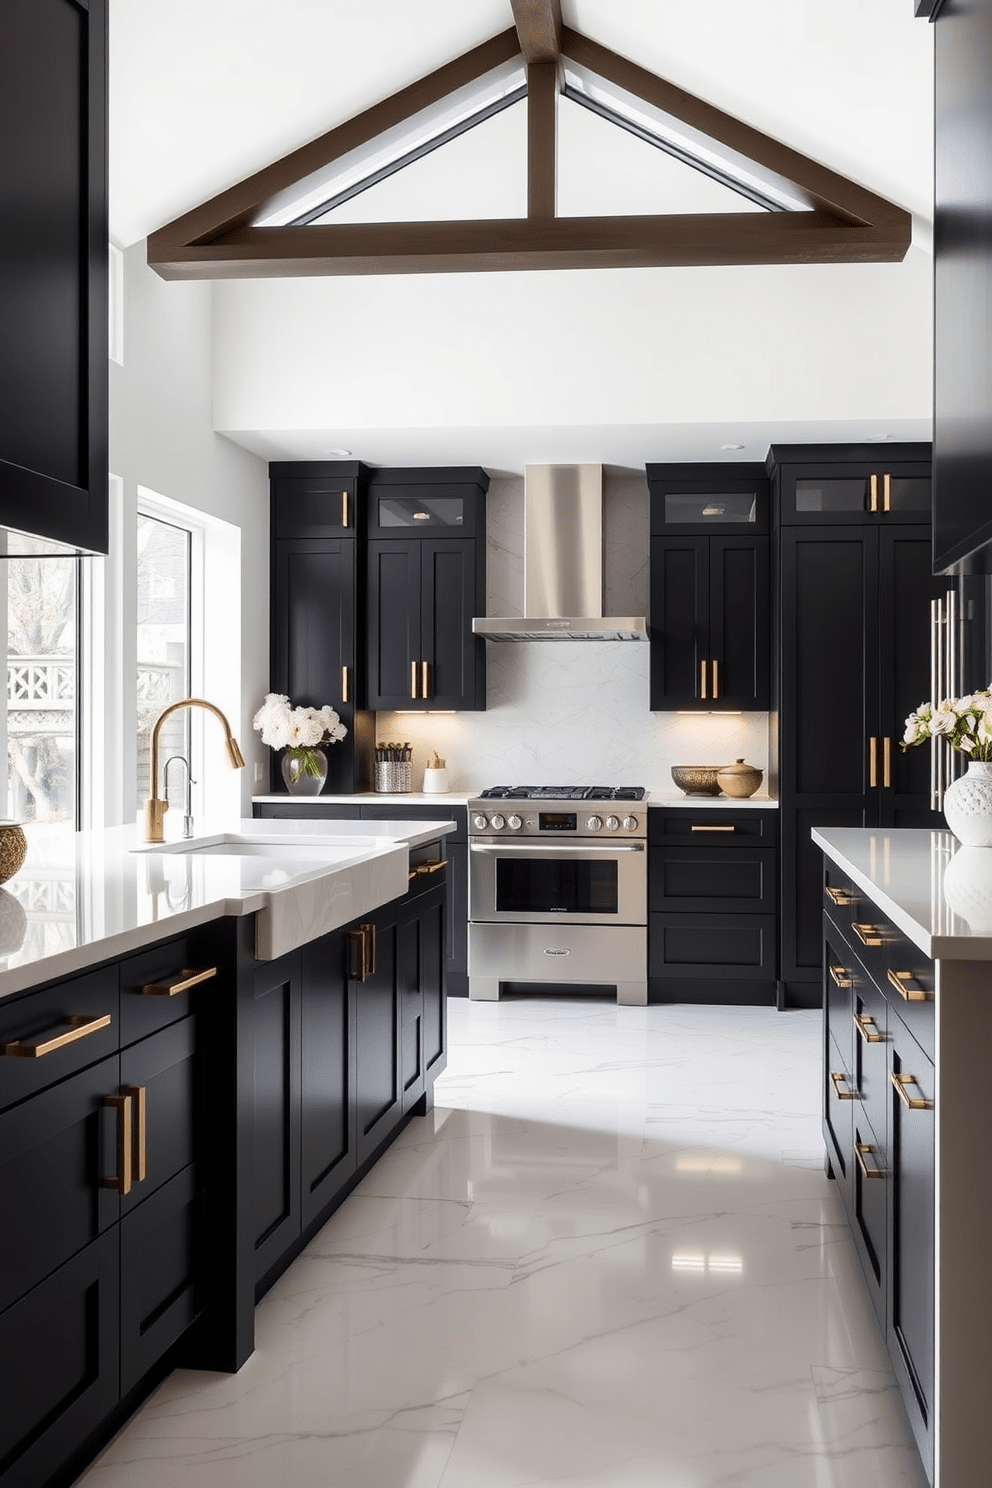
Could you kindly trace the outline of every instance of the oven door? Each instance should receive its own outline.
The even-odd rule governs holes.
[[[646,852],[644,843],[588,841],[549,844],[482,839],[470,843],[470,919],[475,922],[515,924],[546,924],[550,923],[646,925]]]

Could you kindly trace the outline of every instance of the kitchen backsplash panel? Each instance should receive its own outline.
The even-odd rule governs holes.
[[[611,642],[555,643],[508,642],[488,646],[488,711],[476,714],[378,713],[377,738],[411,741],[414,752],[414,789],[419,788],[424,764],[434,748],[447,760],[451,790],[470,790],[498,783],[628,783],[669,790],[671,764],[724,764],[741,757],[768,771],[768,714],[692,715],[650,713],[648,644]],[[648,492],[644,478],[607,478],[604,483],[605,609],[610,614],[645,615],[648,602]],[[523,480],[493,479],[487,502],[487,582],[489,614],[523,614]]]

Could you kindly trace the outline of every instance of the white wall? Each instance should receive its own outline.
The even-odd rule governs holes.
[[[496,784],[582,783],[643,785],[650,789],[672,789],[671,764],[725,764],[739,757],[768,770],[768,718],[767,714],[689,715],[650,713],[647,643],[510,643],[488,644],[488,710],[484,713],[439,714],[381,713],[376,716],[378,739],[410,741],[414,747],[414,789],[420,789],[422,768],[433,748],[447,760],[452,790],[473,790]],[[605,579],[604,609],[609,614],[648,614],[648,494],[645,480],[606,477],[604,505]],[[488,613],[504,615],[523,613],[523,481],[518,479],[493,480],[487,501],[488,562],[487,567]]]
[[[106,572],[109,615],[107,673],[118,678],[115,696],[109,698],[105,775],[106,821],[134,820],[133,754],[125,754],[122,741],[134,737],[135,512],[139,485],[232,525],[240,531],[241,598],[232,609],[229,595],[213,593],[212,635],[227,660],[207,671],[207,695],[227,713],[249,765],[236,776],[228,769],[220,735],[204,732],[205,770],[210,801],[238,813],[246,809],[252,787],[254,761],[267,763],[266,752],[251,729],[251,718],[268,686],[268,487],[265,463],[214,432],[212,418],[212,290],[209,284],[167,284],[147,269],[142,243],[125,253],[125,365],[111,364],[110,413],[110,467],[123,484]],[[240,668],[230,663],[240,654]]]

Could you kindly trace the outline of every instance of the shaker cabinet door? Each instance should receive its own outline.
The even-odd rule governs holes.
[[[368,634],[367,679],[368,706],[372,709],[397,710],[421,707],[421,663],[428,659],[422,654],[421,541],[415,539],[377,540],[368,542]]]
[[[650,710],[709,710],[711,678],[709,666],[710,538],[706,536],[652,537],[651,541]]]

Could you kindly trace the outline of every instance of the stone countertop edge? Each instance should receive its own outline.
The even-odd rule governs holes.
[[[778,799],[762,793],[743,798],[737,798],[722,794],[718,796],[686,795],[677,791],[650,791],[645,799],[649,807],[681,808],[695,810],[715,808],[722,809],[778,809],[779,805]]]
[[[370,792],[335,795],[329,794],[306,798],[292,798],[285,794],[252,796],[252,802],[260,804],[286,804],[291,801],[303,808],[314,803],[340,805],[397,804],[437,806],[440,810],[445,802],[460,807],[477,798],[480,792],[448,792],[441,795],[412,792],[392,794]],[[688,796],[677,790],[649,790],[641,802],[616,802],[617,807],[658,806],[695,809],[721,807],[778,809],[779,799],[762,793],[746,798],[736,798],[724,795],[714,797],[704,796]]]
[[[0,1000],[128,954],[221,917],[250,915],[262,911],[287,890],[390,855],[390,847],[410,849],[457,831],[457,823],[440,817],[436,822],[387,822],[351,823],[263,821],[245,819],[195,833],[196,839],[214,838],[226,832],[267,838],[286,849],[285,859],[264,859],[276,870],[285,862],[290,871],[280,884],[243,884],[239,856],[197,854],[147,852],[136,825],[57,835],[33,842],[29,826],[26,864],[0,891],[15,900],[28,886],[56,882],[72,888],[77,943],[29,959],[17,960],[20,947],[0,954]],[[323,865],[294,857],[292,837],[304,839],[307,847],[335,844],[336,838],[359,835],[380,838],[382,844],[363,851],[358,847],[347,862]],[[168,864],[176,872],[185,864],[192,872],[186,902],[176,907],[169,903]],[[158,865],[163,881],[158,888],[151,882],[150,865]],[[51,918],[63,924],[66,913],[52,909]],[[44,914],[33,908],[30,917],[37,922]],[[88,911],[93,924],[84,923]]]
[[[992,934],[974,930],[946,901],[943,886],[943,871],[961,846],[950,832],[924,829],[811,828],[811,838],[827,857],[845,872],[922,952],[935,960],[992,960]]]

